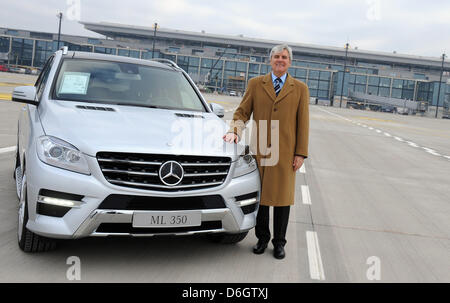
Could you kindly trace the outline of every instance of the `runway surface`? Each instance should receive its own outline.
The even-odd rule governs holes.
[[[291,209],[286,248],[286,258],[280,261],[273,258],[271,244],[264,255],[255,255],[250,251],[257,240],[252,230],[246,239],[236,245],[218,245],[207,241],[204,237],[93,238],[62,242],[56,251],[38,254],[25,254],[18,249],[16,232],[18,203],[12,178],[18,114],[22,105],[9,101],[0,101],[0,282],[69,282],[67,272],[71,265],[66,263],[69,257],[76,256],[81,262],[81,282],[331,282],[450,282],[450,138],[450,121],[446,120],[310,105],[310,156],[297,174],[295,205]],[[224,106],[226,112],[224,120],[229,120],[241,99],[237,97],[205,95],[207,100]]]

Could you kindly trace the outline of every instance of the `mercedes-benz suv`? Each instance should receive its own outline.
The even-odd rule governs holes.
[[[223,117],[223,106],[206,102],[187,73],[170,60],[143,60],[124,57],[71,51],[64,48],[54,53],[47,61],[34,86],[17,87],[13,93],[13,101],[25,103],[19,119],[16,161],[14,174],[19,201],[18,220],[18,242],[21,249],[27,252],[45,251],[55,248],[55,239],[72,239],[93,236],[136,236],[208,234],[216,241],[234,243],[240,242],[255,225],[260,195],[260,179],[255,160],[244,145],[225,143],[222,138],[228,126],[219,116]]]

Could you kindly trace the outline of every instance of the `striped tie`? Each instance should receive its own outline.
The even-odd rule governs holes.
[[[275,79],[275,86],[274,88],[275,90],[276,95],[277,97],[279,93],[281,89],[280,83],[282,82],[282,81],[279,77]]]

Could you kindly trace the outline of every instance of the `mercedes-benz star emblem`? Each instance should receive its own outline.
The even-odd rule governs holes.
[[[159,171],[159,175],[160,179],[165,185],[172,186],[178,185],[182,180],[184,175],[184,170],[182,166],[178,162],[174,161],[168,161],[164,163],[160,167]]]

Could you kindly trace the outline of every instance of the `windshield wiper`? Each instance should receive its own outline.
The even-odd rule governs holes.
[[[154,105],[150,105],[135,103],[113,103],[114,105],[131,106],[141,107],[152,108],[159,108],[166,109],[163,107],[156,106]]]

